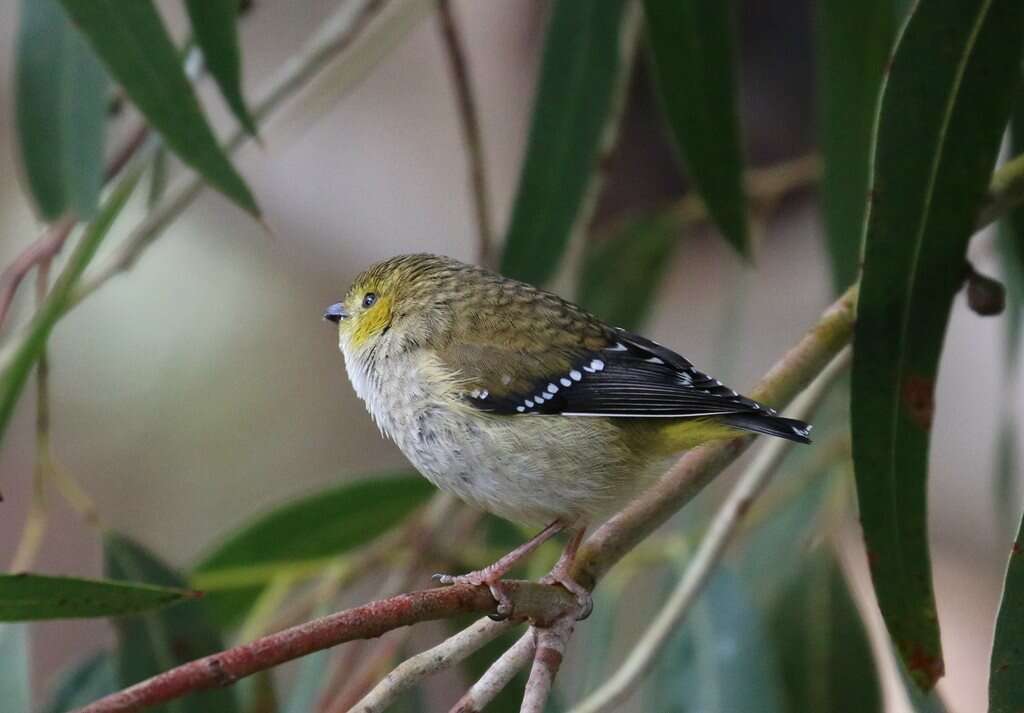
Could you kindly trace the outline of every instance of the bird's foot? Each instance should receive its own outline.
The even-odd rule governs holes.
[[[569,568],[557,565],[553,570],[539,581],[543,584],[559,584],[575,596],[578,605],[577,620],[581,621],[589,617],[593,609],[593,599],[591,593],[570,576]]]
[[[493,620],[498,621],[508,619],[512,615],[514,606],[502,580],[503,572],[487,571],[491,568],[485,568],[481,570],[461,575],[455,575],[436,573],[432,578],[444,586],[459,585],[463,584],[473,586],[487,586],[491,594],[498,603],[495,615],[489,615]]]

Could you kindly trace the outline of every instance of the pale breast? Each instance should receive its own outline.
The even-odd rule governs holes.
[[[365,370],[346,355],[346,363],[353,386],[382,430],[428,480],[477,507],[511,520],[539,524],[558,519],[571,522],[591,522],[613,510],[645,480],[637,471],[641,463],[619,445],[615,426],[603,419],[550,416],[502,416],[483,413],[466,403],[452,385],[458,382],[427,354],[414,352],[390,359],[387,373],[394,375],[384,382],[367,376],[380,370]]]

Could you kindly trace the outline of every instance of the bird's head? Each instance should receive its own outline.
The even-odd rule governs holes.
[[[448,258],[425,254],[398,256],[373,265],[356,278],[343,301],[330,305],[324,313],[324,318],[339,325],[339,346],[347,355],[357,356],[376,348],[386,340],[392,349],[404,349],[427,342],[444,334],[451,320],[451,307],[463,282],[459,275],[471,267]]]

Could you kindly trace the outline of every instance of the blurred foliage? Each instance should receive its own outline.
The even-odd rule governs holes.
[[[925,499],[933,387],[953,295],[961,287],[967,242],[975,229],[1007,122],[1012,122],[1012,152],[1024,150],[1024,111],[1020,84],[1024,10],[1019,0],[824,0],[814,5],[824,234],[836,291],[861,278],[850,417],[844,407],[818,423],[816,448],[788,462],[794,474],[779,480],[756,506],[730,566],[719,570],[633,699],[655,711],[880,711],[879,668],[865,637],[865,627],[833,548],[835,503],[850,500],[847,430],[851,425],[859,505],[879,605],[896,648],[920,688],[932,687],[943,666],[932,590]],[[744,162],[735,2],[646,0],[553,0],[547,18],[527,141],[504,244],[502,271],[541,284],[565,271],[582,304],[613,324],[636,329],[650,314],[671,262],[697,224],[711,223],[741,256],[776,248],[754,245],[754,230],[797,185],[770,178],[755,192]],[[244,100],[238,0],[181,0],[191,39],[177,45],[152,0],[22,0],[14,88],[18,147],[28,198],[54,234],[72,245],[58,277],[26,327],[6,333],[0,357],[0,437],[54,328],[78,298],[84,274],[145,170],[150,179],[147,219],[161,225],[174,220],[196,193],[164,194],[172,154],[250,215],[259,216],[257,202],[207,118],[196,92],[207,73],[236,121],[253,137],[261,118],[351,42],[342,72],[346,88],[399,43],[424,10],[403,0],[348,3],[310,39],[311,50],[253,112]],[[115,615],[116,647],[94,652],[58,679],[41,711],[58,713],[182,662],[292,620],[330,610],[356,582],[362,595],[385,572],[384,591],[405,571],[410,582],[436,563],[482,555],[467,546],[452,554],[430,544],[423,527],[444,528],[462,545],[470,531],[483,532],[487,553],[521,543],[522,531],[503,520],[421,510],[433,488],[418,476],[394,475],[321,490],[242,523],[183,574],[137,543],[113,533],[103,540],[108,576],[123,583],[32,575],[0,575],[0,620]],[[638,43],[649,53],[658,116],[681,155],[693,192],[615,218],[594,237],[586,234],[627,102]],[[638,590],[632,573],[662,565],[673,577],[688,565],[678,543],[703,534],[704,517],[689,517],[681,534],[653,538],[597,590],[594,617],[580,628],[577,696],[598,686],[618,666],[623,620],[646,616],[640,594],[664,600],[657,588]],[[320,652],[303,661],[278,702],[276,681],[265,675],[247,690],[213,690],[167,708],[182,712],[313,713],[332,677],[331,652]],[[1024,709],[1019,675],[1024,587],[1019,535],[1008,568],[991,665],[992,713]],[[118,172],[103,165],[109,75],[152,132]],[[999,243],[1009,294],[1008,363],[1016,370],[1024,288],[1024,209],[1007,216]],[[29,710],[29,675],[26,624],[0,624],[0,699],[5,710]],[[477,678],[520,634],[513,630],[467,659],[460,673]],[[487,710],[518,710],[524,678],[520,675]],[[942,700],[908,687],[916,711],[942,711]],[[1015,460],[1006,457],[1000,500],[1006,504]],[[190,584],[210,592],[202,603],[183,595]],[[424,711],[429,700],[418,692],[402,703]],[[723,363],[736,359],[744,341],[736,338]],[[1012,454],[1018,443],[1004,434],[1000,452]],[[562,689],[549,711],[573,699]],[[1013,409],[1007,409],[1004,432],[1012,435]]]

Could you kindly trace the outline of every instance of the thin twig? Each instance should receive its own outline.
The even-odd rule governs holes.
[[[31,569],[44,539],[48,521],[48,511],[46,497],[46,486],[47,476],[51,469],[50,409],[49,388],[49,361],[45,346],[41,351],[36,368],[36,454],[32,482],[32,499],[10,569],[15,572],[23,572]],[[36,301],[37,309],[44,303],[49,286],[49,275],[52,258],[48,258],[39,263],[36,285]]]
[[[403,693],[429,676],[458,664],[485,645],[516,625],[510,621],[495,622],[488,618],[483,618],[437,645],[408,659],[388,674],[382,681],[351,709],[351,713],[377,713],[383,711]]]
[[[485,673],[455,705],[449,713],[480,713],[512,680],[533,658],[536,645],[536,634],[532,627],[526,633],[487,669]]]
[[[129,713],[178,698],[188,693],[229,685],[240,679],[283,663],[351,640],[374,638],[394,629],[421,622],[449,618],[463,614],[496,614],[498,605],[486,586],[456,585],[399,595],[330,615],[182,665],[103,698],[81,709],[77,713]],[[560,586],[521,581],[510,581],[504,583],[517,615],[547,624],[578,608],[575,598]]]
[[[569,614],[546,628],[536,628],[537,644],[530,675],[525,688],[523,701],[520,709],[521,713],[543,713],[553,687],[554,681],[565,655],[565,651],[574,629],[575,617]]]
[[[478,242],[478,263],[489,268],[495,268],[494,241],[485,158],[477,109],[467,62],[458,27],[448,0],[437,0],[438,14],[447,57],[456,96],[456,102],[469,165],[470,183],[477,226]]]
[[[622,665],[611,678],[573,709],[570,713],[594,713],[615,709],[623,703],[653,667],[657,657],[685,617],[708,581],[734,535],[739,529],[752,503],[765,488],[792,445],[790,441],[775,438],[765,444],[722,504],[674,590]],[[795,418],[807,419],[819,405],[837,379],[849,367],[851,351],[847,346],[795,401],[789,415]]]

